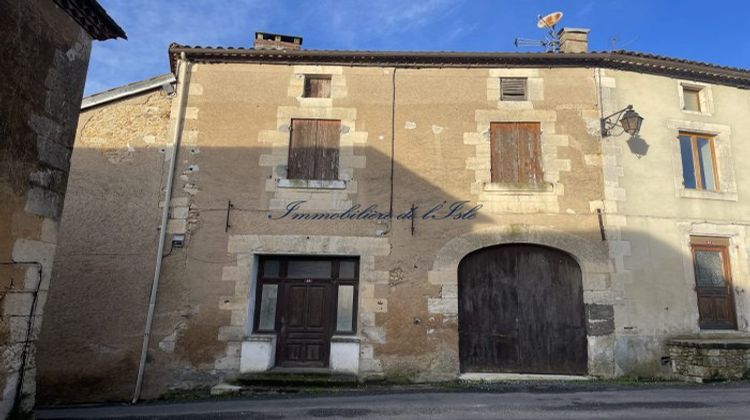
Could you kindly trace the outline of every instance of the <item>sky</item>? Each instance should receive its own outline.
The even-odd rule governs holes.
[[[164,0],[98,0],[128,35],[128,40],[95,41],[93,48],[85,91],[87,95],[169,72],[167,49],[171,42],[196,46],[251,47],[255,31],[303,36],[303,49],[329,49],[410,51],[539,51],[538,48],[516,48],[513,42],[516,37],[542,39],[546,33],[536,27],[537,16],[560,10],[564,15],[557,28],[565,26],[592,29],[589,38],[591,52],[623,49],[750,69],[750,42],[745,31],[750,13],[750,0],[513,0]]]

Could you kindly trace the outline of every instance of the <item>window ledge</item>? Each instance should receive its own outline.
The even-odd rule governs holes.
[[[532,109],[533,105],[531,101],[527,99],[523,100],[503,100],[501,99],[497,101],[499,107],[506,109]]]
[[[334,343],[334,342],[339,343],[360,343],[361,340],[359,336],[353,335],[333,335],[331,338],[331,342]]]
[[[276,339],[276,333],[268,332],[257,332],[250,335],[246,337],[244,341],[253,342],[270,342]]]
[[[502,193],[510,195],[530,195],[550,193],[554,193],[555,188],[553,183],[545,182],[538,184],[527,184],[505,183],[485,183],[483,188],[484,192]]]
[[[683,188],[679,190],[679,196],[683,198],[705,199],[708,200],[733,201],[738,201],[738,193],[720,192],[710,191],[694,189],[689,189]]]
[[[692,115],[703,116],[711,116],[712,114],[708,112],[701,111],[697,111],[682,109],[682,112],[686,114]]]
[[[297,98],[302,106],[321,107],[332,107],[332,97],[305,97],[301,96]]]
[[[316,189],[346,189],[346,181],[342,180],[314,180],[292,179],[277,179],[277,187],[282,188]]]

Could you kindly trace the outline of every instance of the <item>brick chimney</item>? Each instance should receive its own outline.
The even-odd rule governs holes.
[[[575,28],[562,28],[558,33],[560,44],[560,52],[565,53],[583,53],[588,52],[588,34],[591,29]]]
[[[265,49],[288,50],[297,50],[301,49],[302,37],[276,34],[261,32],[256,32],[253,44],[253,49]]]

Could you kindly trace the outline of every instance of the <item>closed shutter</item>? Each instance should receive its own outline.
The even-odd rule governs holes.
[[[527,99],[527,78],[500,78],[501,86],[501,101],[523,101]]]
[[[325,120],[293,119],[289,153],[287,175],[287,179],[324,180],[338,180],[339,143],[340,135],[340,121]]]
[[[340,129],[340,121],[326,120],[319,120],[318,125],[316,149],[316,158],[315,179],[322,180],[338,180],[339,147]]]
[[[312,120],[294,119],[292,122],[292,127],[288,162],[287,179],[314,179],[315,159],[315,149],[317,125],[317,120]]]
[[[330,98],[330,88],[331,80],[330,76],[305,76],[304,97],[319,98]]]
[[[540,123],[491,123],[491,181],[499,183],[535,184],[543,182],[543,173],[541,165],[541,150]]]

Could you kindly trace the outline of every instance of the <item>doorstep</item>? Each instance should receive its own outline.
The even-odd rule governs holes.
[[[591,377],[580,375],[538,374],[509,373],[464,373],[459,376],[459,380],[463,381],[478,382],[493,382],[516,381],[587,381],[591,379]]]
[[[233,384],[249,387],[257,386],[264,387],[347,387],[358,385],[358,376],[331,372],[328,368],[284,368],[276,367],[266,372],[260,373],[242,374],[233,381]]]

